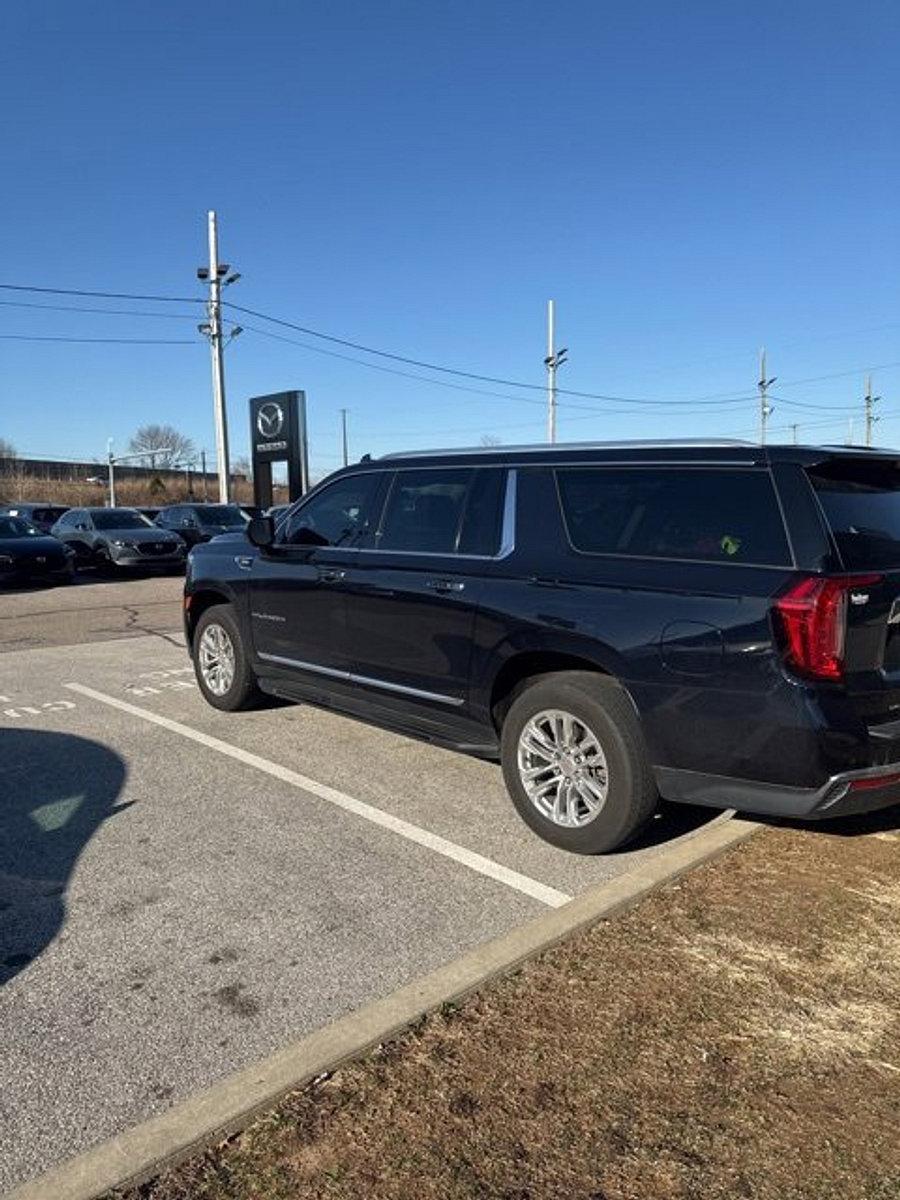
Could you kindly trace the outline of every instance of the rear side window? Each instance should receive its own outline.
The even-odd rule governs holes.
[[[573,468],[557,471],[558,488],[569,538],[575,549],[587,553],[758,565],[790,565],[791,558],[781,514],[770,475],[765,471],[673,468]]]
[[[834,459],[809,470],[808,475],[823,511],[844,566],[849,570],[900,567],[900,462],[854,459]]]
[[[456,554],[461,524],[473,469],[440,468],[436,469],[399,471],[395,477],[387,503],[377,544],[378,549],[385,550]]]

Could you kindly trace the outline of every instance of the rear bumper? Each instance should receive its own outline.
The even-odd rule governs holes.
[[[834,775],[818,788],[800,788],[664,767],[655,768],[656,781],[661,795],[668,800],[717,808],[732,808],[750,813],[815,820],[861,814],[900,804],[900,760]]]

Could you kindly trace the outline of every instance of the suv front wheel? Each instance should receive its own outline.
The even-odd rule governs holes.
[[[655,811],[658,796],[637,717],[622,689],[614,681],[592,672],[572,671],[543,676],[525,684],[509,708],[501,730],[501,758],[505,784],[518,811],[527,824],[546,841],[574,853],[595,854],[611,851],[633,838]]]
[[[206,700],[215,707],[225,711],[236,711],[254,706],[263,697],[250,666],[239,627],[230,606],[222,604],[210,607],[203,612],[197,624],[192,643],[192,654],[197,682]]]

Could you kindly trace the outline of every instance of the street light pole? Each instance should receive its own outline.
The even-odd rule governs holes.
[[[221,289],[220,266],[218,259],[217,219],[215,211],[209,210],[208,215],[208,237],[209,259],[208,279],[209,285],[208,315],[215,425],[216,451],[220,503],[228,503],[230,499],[230,471],[225,390],[223,346],[221,319]]]
[[[556,374],[558,367],[566,362],[567,348],[563,348],[557,353],[555,349],[555,300],[548,300],[548,328],[547,355],[544,360],[548,375],[548,442],[552,444],[556,442],[557,428],[557,397]]]
[[[348,466],[348,409],[341,407],[342,427],[342,452],[343,466]]]

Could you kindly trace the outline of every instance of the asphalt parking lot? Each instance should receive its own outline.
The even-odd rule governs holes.
[[[590,859],[568,855],[536,839],[514,814],[496,767],[305,706],[281,706],[236,716],[219,713],[201,701],[180,637],[180,580],[167,578],[96,583],[0,596],[0,1044],[0,1192],[177,1101],[198,1089],[598,883],[720,816],[684,810],[658,818],[640,844],[626,853]]]

